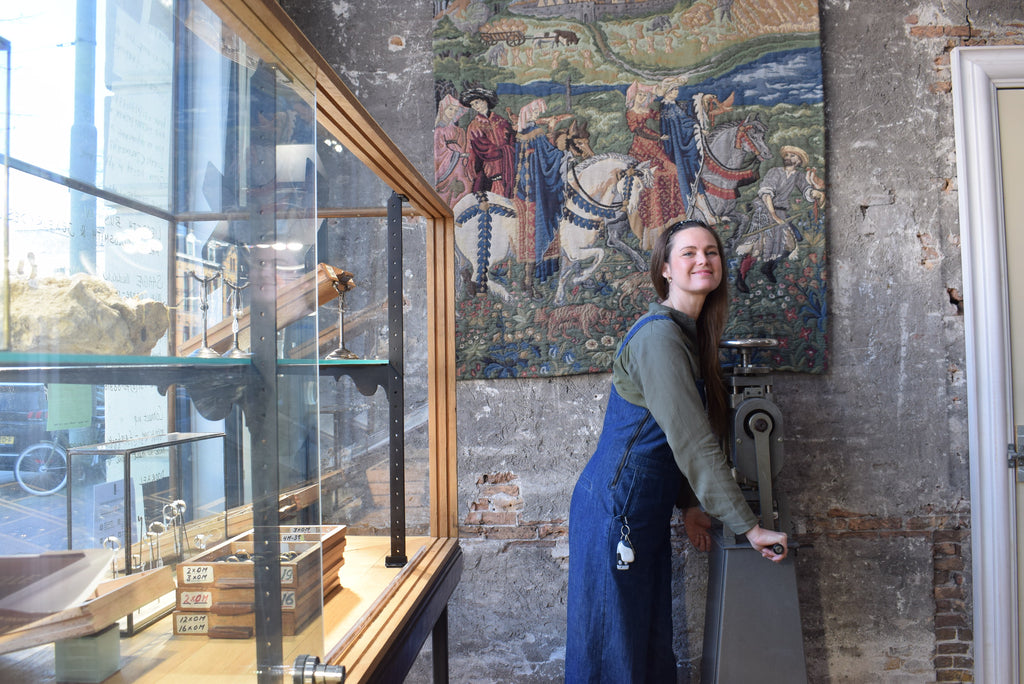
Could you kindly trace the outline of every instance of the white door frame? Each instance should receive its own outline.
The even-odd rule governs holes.
[[[972,570],[974,614],[974,682],[1018,684],[1018,642],[1016,532],[1013,471],[1008,466],[1008,445],[1013,442],[1008,308],[1001,163],[998,122],[997,88],[1024,87],[1024,47],[957,47],[952,54],[953,95],[964,297],[969,427]]]

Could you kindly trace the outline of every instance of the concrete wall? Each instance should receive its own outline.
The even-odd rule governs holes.
[[[828,137],[831,349],[830,372],[823,377],[779,376],[775,388],[787,422],[786,465],[780,481],[792,504],[801,548],[797,560],[808,667],[812,682],[905,682],[972,681],[969,527],[970,522],[962,306],[949,51],[960,44],[1023,43],[1024,10],[1018,0],[892,2],[888,0],[821,0]],[[452,680],[458,682],[559,682],[564,647],[566,570],[565,527],[571,487],[597,439],[608,388],[607,374],[547,380],[462,382],[458,384],[459,492],[466,571],[450,608]],[[425,0],[383,0],[360,3],[320,0],[286,0],[284,6],[422,172],[432,178],[431,129],[434,116],[430,42],[432,3]],[[699,666],[706,559],[679,540],[678,566],[689,593],[677,595],[677,614],[686,620],[676,639],[682,674]],[[421,661],[409,680],[428,681],[428,671]]]

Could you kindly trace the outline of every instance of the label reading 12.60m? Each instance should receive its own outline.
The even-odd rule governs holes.
[[[194,614],[175,614],[175,633],[180,634],[204,634],[208,633],[209,625],[208,621],[209,615],[205,613],[198,613]]]

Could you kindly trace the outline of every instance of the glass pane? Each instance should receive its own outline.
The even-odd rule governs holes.
[[[123,0],[64,2],[0,9],[0,26],[12,57],[11,140],[4,181],[4,238],[10,254],[10,348],[0,350],[0,469],[11,473],[0,485],[0,504],[14,511],[17,542],[4,551],[66,591],[62,601],[79,602],[100,581],[105,596],[133,586],[130,613],[120,621],[125,636],[153,643],[152,662],[122,661],[123,677],[134,680],[145,674],[178,679],[215,670],[249,675],[290,664],[298,653],[323,653],[322,602],[325,589],[336,590],[340,547],[336,529],[321,526],[319,501],[317,323],[318,279],[316,198],[319,167],[311,86],[296,79],[265,46],[247,43],[202,3]],[[164,647],[229,654],[181,661],[158,654]],[[85,567],[81,574],[54,567],[45,551]],[[227,578],[237,584],[223,595],[212,585]],[[22,680],[8,672],[0,659],[0,679]],[[51,603],[35,612],[59,611]],[[335,578],[324,585],[324,569]]]
[[[11,195],[9,221],[12,321],[10,347],[13,351],[56,354],[163,355],[167,353],[169,285],[167,278],[168,221],[121,204],[75,191],[35,175],[12,169],[10,176]],[[75,214],[74,205],[88,205],[92,229],[77,226],[70,218]]]
[[[0,150],[3,160],[0,170],[0,352],[9,348],[9,304],[8,281],[8,214],[10,118],[9,96],[10,92],[10,43],[0,35]]]
[[[400,498],[404,510],[405,558],[412,559],[427,543],[430,531],[428,453],[429,444],[427,397],[427,314],[425,220],[404,215],[399,226],[403,257],[398,264],[390,264],[387,207],[393,191],[321,129],[318,148],[324,173],[319,191],[321,261],[351,280],[349,289],[318,311],[321,324],[320,355],[323,372],[338,376],[320,379],[321,504],[324,522],[347,525],[346,563],[341,572],[341,583],[354,591],[325,609],[332,619],[328,643],[337,642],[366,611],[401,569],[387,566],[396,548],[391,537],[395,512],[392,506],[392,441],[405,440],[400,450],[404,483]],[[399,408],[400,426],[392,426],[388,385],[389,368],[401,369],[402,402]],[[397,358],[390,358],[389,304],[401,313],[404,337]],[[397,269],[401,292],[389,293],[389,268]]]
[[[170,190],[169,161],[172,153],[173,21],[169,2],[79,2],[75,0],[54,0],[43,6],[21,3],[5,3],[0,10],[0,24],[11,47],[12,158],[20,162],[165,209],[169,208]]]

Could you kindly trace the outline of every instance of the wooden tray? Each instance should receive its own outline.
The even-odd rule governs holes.
[[[254,589],[231,590],[238,592],[249,592],[243,600],[215,600],[217,589],[210,592],[187,590],[194,596],[205,594],[206,609],[198,609],[193,605],[186,609],[176,609],[173,614],[173,631],[175,635],[203,635],[214,638],[251,638],[255,630]],[[295,636],[320,613],[320,598],[313,591],[300,594],[293,590],[282,589],[281,631],[283,636]],[[179,602],[183,600],[188,604],[193,602],[186,593],[184,597],[179,589]]]
[[[251,531],[224,542],[177,566],[178,583],[173,621],[174,633],[178,635],[204,635],[216,638],[249,638],[254,625],[255,597],[254,565],[250,562],[225,560],[229,557],[244,558],[253,554],[253,536]],[[339,571],[343,562],[346,526],[303,526],[299,527],[283,527],[281,531],[281,551],[297,554],[291,560],[281,561],[281,588],[282,634],[292,636],[306,626],[319,611],[322,599],[340,588]]]

